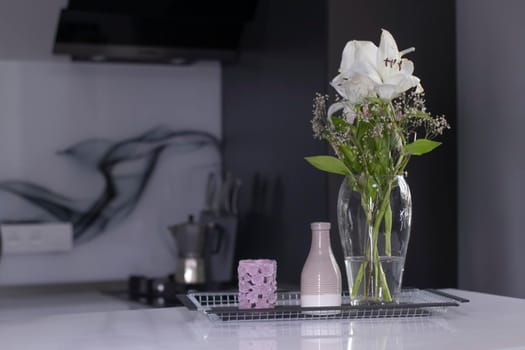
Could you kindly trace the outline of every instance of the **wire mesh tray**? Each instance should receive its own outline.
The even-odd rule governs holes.
[[[404,289],[395,303],[356,305],[351,305],[348,293],[343,294],[343,302],[341,307],[313,307],[305,308],[300,306],[300,292],[295,291],[287,292],[277,292],[277,300],[275,308],[269,309],[238,309],[238,292],[197,292],[177,296],[188,309],[201,311],[206,314],[210,320],[227,322],[232,321],[295,320],[382,318],[409,317],[419,317],[430,316],[436,312],[444,312],[450,307],[456,307],[468,300],[440,291],[428,289],[424,290],[416,289]]]

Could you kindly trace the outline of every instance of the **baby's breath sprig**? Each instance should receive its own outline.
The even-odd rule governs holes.
[[[322,139],[326,129],[327,118],[326,114],[327,110],[327,102],[329,98],[328,95],[324,95],[316,93],[314,97],[313,103],[312,110],[313,117],[311,121],[313,132],[314,138],[318,139]]]
[[[333,115],[327,116],[329,99],[328,95],[316,94],[313,101],[313,117],[311,121],[314,138],[328,141],[341,163],[334,171],[330,167],[335,163],[325,167],[318,162],[315,166],[325,171],[342,173],[356,177],[362,174],[371,175],[394,175],[404,173],[409,160],[412,155],[419,155],[429,152],[441,143],[430,141],[451,127],[444,116],[432,116],[427,111],[424,93],[411,89],[402,93],[392,101],[384,101],[376,97],[365,98],[362,103],[350,104],[336,96],[335,103],[344,106]],[[319,158],[319,162],[327,159]]]

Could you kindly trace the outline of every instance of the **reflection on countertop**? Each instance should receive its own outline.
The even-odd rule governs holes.
[[[342,320],[298,321],[262,322],[251,322],[227,324],[196,320],[188,325],[194,337],[210,342],[219,342],[224,339],[238,339],[238,350],[266,350],[281,349],[322,350],[335,350],[370,349],[376,350],[391,349],[406,349],[405,340],[407,333],[432,335],[432,337],[444,337],[455,332],[444,317],[418,317],[399,319]]]

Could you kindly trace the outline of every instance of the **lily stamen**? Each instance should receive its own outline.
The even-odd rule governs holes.
[[[385,58],[384,60],[385,64],[385,68],[386,66],[387,68],[390,63],[390,68],[394,68],[392,67],[396,64],[397,60],[398,59],[393,59]],[[401,62],[397,63],[400,64],[400,63]]]
[[[400,52],[400,57],[404,56],[404,55],[415,51],[415,47],[412,47],[408,48]]]

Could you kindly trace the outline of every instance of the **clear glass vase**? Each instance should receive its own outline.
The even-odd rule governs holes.
[[[359,177],[345,177],[340,187],[337,206],[339,232],[343,250],[350,295],[352,304],[396,302],[396,298],[400,293],[405,260],[410,234],[412,204],[410,190],[403,176],[398,175],[388,176],[367,176],[363,175]]]

